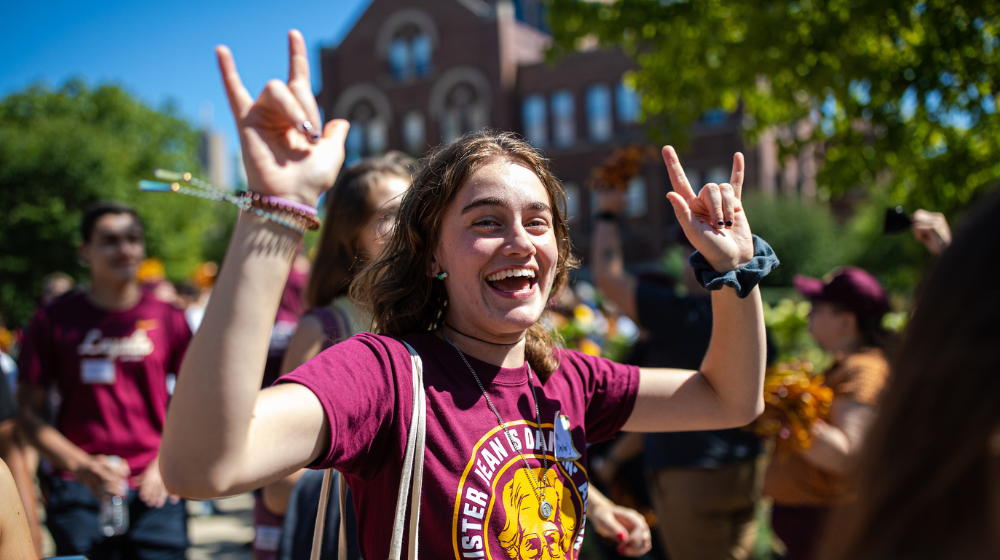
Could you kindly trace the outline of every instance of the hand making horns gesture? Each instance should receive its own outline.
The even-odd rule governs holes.
[[[673,147],[664,146],[662,153],[674,190],[667,194],[679,222],[691,244],[703,255],[716,272],[724,273],[745,266],[754,257],[754,248],[749,225],[741,201],[744,172],[744,158],[740,152],[735,153],[730,183],[708,183],[696,194],[689,182]]]
[[[267,195],[274,195],[314,206],[319,196],[333,184],[344,159],[344,144],[349,126],[345,120],[332,120],[321,130],[322,123],[317,104],[312,92],[305,44],[300,32],[292,29],[289,33],[289,75],[287,84],[278,79],[270,80],[255,102],[241,81],[231,51],[225,46],[217,46],[216,51],[226,91],[239,132],[250,190]]]

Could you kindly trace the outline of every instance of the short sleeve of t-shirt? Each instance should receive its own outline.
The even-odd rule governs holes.
[[[340,471],[364,477],[365,473],[375,470],[388,449],[394,420],[398,418],[409,418],[412,407],[412,386],[398,386],[394,371],[399,368],[410,379],[411,362],[408,352],[403,344],[391,338],[362,333],[329,348],[293,371],[280,378],[277,383],[298,383],[310,389],[320,400],[331,428],[331,442],[325,456],[312,466],[323,468],[335,467]]]
[[[29,323],[24,335],[24,339],[19,358],[19,379],[30,385],[41,386],[48,386],[52,380],[52,375],[55,370],[52,360],[57,353],[52,337],[49,321],[45,310],[39,310]]]
[[[571,350],[559,350],[560,369],[578,371],[584,386],[588,402],[585,417],[586,439],[588,443],[595,443],[609,439],[619,432],[632,413],[638,393],[639,377],[639,367],[620,364],[604,358],[592,356]]]
[[[863,404],[875,405],[880,394],[885,384],[888,373],[888,364],[880,351],[871,351],[862,353],[857,353],[846,358],[837,374],[838,380],[842,380],[835,384],[834,391],[836,396],[847,398]]]

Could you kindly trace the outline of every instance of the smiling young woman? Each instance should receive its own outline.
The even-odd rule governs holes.
[[[765,350],[762,308],[755,282],[777,262],[765,244],[753,238],[740,202],[744,160],[736,154],[731,182],[692,191],[672,147],[663,150],[675,191],[668,195],[683,228],[701,256],[696,266],[710,287],[734,286],[713,291],[713,341],[700,371],[640,369],[554,347],[542,321],[551,291],[565,284],[572,259],[560,184],[534,149],[512,134],[484,131],[470,134],[431,153],[401,204],[395,231],[377,259],[356,278],[351,292],[373,315],[377,334],[359,334],[330,348],[282,378],[279,385],[258,393],[264,355],[251,349],[263,347],[300,234],[247,213],[240,218],[203,324],[189,349],[169,413],[163,447],[163,473],[170,489],[193,498],[225,495],[254,488],[306,466],[338,469],[353,489],[363,557],[387,557],[413,405],[411,362],[405,340],[422,358],[427,414],[419,535],[421,558],[575,558],[582,540],[588,492],[586,445],[619,432],[711,429],[744,425],[760,413]],[[288,83],[272,80],[256,102],[245,92],[228,49],[219,47],[220,66],[240,132],[251,190],[310,205],[332,184],[342,160],[347,123],[334,120],[318,131],[319,114],[311,92],[303,39],[294,30],[290,33],[291,69]]]

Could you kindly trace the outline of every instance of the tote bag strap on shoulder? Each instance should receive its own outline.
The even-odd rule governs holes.
[[[416,560],[418,553],[418,532],[421,488],[422,484],[426,428],[426,401],[424,388],[422,362],[418,353],[407,343],[403,342],[410,354],[411,358],[413,393],[413,403],[397,503],[390,546],[389,560],[401,560],[403,536],[406,525],[406,505],[412,489],[412,498],[410,502],[410,521],[408,529],[408,538],[409,548],[407,558]],[[320,560],[323,533],[327,506],[332,485],[333,469],[327,469],[324,475],[315,527],[310,560]],[[341,509],[338,559],[346,560],[346,516],[344,512],[346,503],[346,483],[342,475],[338,484]]]

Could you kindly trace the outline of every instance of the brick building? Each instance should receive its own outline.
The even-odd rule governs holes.
[[[614,149],[648,142],[638,120],[638,97],[623,83],[623,75],[635,65],[620,51],[592,50],[567,56],[552,64],[543,59],[552,38],[545,32],[543,6],[539,0],[374,0],[339,45],[323,49],[321,59],[322,89],[317,98],[327,118],[346,118],[353,124],[347,144],[348,161],[394,148],[420,156],[430,147],[485,126],[516,131],[545,152],[566,188],[574,245],[584,256],[589,247],[592,208],[586,182],[593,168],[609,157]],[[693,129],[691,148],[681,157],[692,183],[728,181],[733,152],[741,149],[747,157],[747,188],[758,186],[772,191],[780,178],[773,142],[749,150],[741,140],[739,116],[713,113]],[[662,162],[651,161],[628,187],[628,225],[623,233],[626,260],[633,263],[656,259],[672,241],[674,217],[665,195],[670,185]]]

